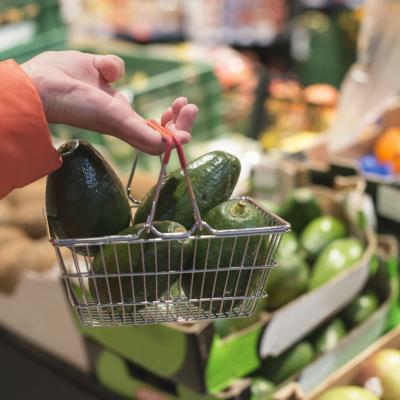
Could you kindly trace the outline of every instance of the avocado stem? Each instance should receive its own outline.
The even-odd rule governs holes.
[[[245,214],[246,210],[246,202],[242,200],[234,204],[230,207],[230,212],[232,216],[241,216]]]
[[[79,141],[77,140],[73,140],[65,143],[58,149],[59,153],[64,156],[67,155],[71,154],[73,151],[77,149],[79,145]]]

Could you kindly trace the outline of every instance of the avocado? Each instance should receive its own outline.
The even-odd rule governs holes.
[[[297,344],[286,351],[277,357],[269,357],[263,361],[261,369],[261,375],[272,382],[277,385],[281,383],[304,368],[306,366],[314,359],[314,352],[310,343],[304,341]]]
[[[70,238],[87,238],[113,235],[129,226],[131,219],[131,209],[123,185],[110,166],[101,155],[89,143],[79,140],[74,140],[66,143],[58,149],[63,161],[63,165],[47,177],[46,194],[46,211],[49,223],[57,238],[61,239]],[[75,247],[76,251],[82,254],[86,254],[86,247]],[[90,255],[94,255],[97,247],[90,247]]]
[[[314,260],[325,247],[334,240],[345,237],[346,233],[346,229],[343,223],[335,217],[329,215],[325,215],[315,219],[308,224],[303,231],[300,238],[300,242],[302,247],[307,253],[310,259]]]
[[[321,209],[313,191],[308,188],[298,188],[293,191],[284,202],[281,208],[280,215],[290,223],[294,232],[300,234],[305,227],[314,219],[322,215]]]
[[[251,390],[251,395],[250,400],[272,400],[272,396],[276,390],[276,386],[271,382],[261,377],[256,377],[252,379]]]
[[[270,270],[266,286],[266,290],[268,295],[268,301],[267,306],[268,310],[273,311],[288,303],[300,295],[307,291],[310,272],[309,271],[309,267],[304,259],[294,254],[290,254],[286,257],[278,254],[277,259],[278,267]],[[285,234],[282,239],[287,235]]]
[[[181,268],[181,259],[183,263],[191,254],[192,248],[190,240],[161,241],[142,244],[125,244],[127,243],[105,245],[100,253],[99,251],[93,260],[93,273],[98,274],[127,274],[147,272],[147,273],[173,270],[178,272]],[[164,295],[168,288],[172,286],[178,278],[179,274],[170,276],[161,274],[148,276],[139,276],[108,277],[108,285],[105,277],[89,278],[89,287],[92,295],[100,304],[115,303],[131,303],[152,302],[157,300]],[[179,223],[168,221],[161,221],[153,224],[156,229],[162,233],[183,233],[187,230]],[[119,235],[136,235],[143,228],[143,224],[137,224],[119,233]],[[145,231],[141,234],[140,239],[149,239],[155,236]],[[145,308],[143,304],[136,305],[136,311]],[[128,307],[130,312],[134,307]],[[132,262],[132,271],[129,267]],[[106,267],[105,271],[103,260]]]
[[[215,151],[204,155],[188,164],[187,168],[198,206],[200,212],[202,217],[212,208],[228,199],[231,195],[239,178],[240,170],[240,162],[236,157],[228,153],[221,151]],[[155,215],[155,220],[172,220],[177,222],[190,229],[194,223],[193,211],[187,191],[184,178],[183,171],[180,169],[167,175],[162,184],[158,203]],[[155,190],[154,186],[145,196],[141,204],[137,210],[134,219],[134,224],[145,222],[150,212]]]
[[[298,256],[299,249],[299,245],[296,234],[293,232],[287,232],[283,234],[282,234],[280,242],[279,247],[276,254],[276,259],[279,261],[283,260],[283,259],[292,255],[297,254]]]
[[[354,265],[354,263],[360,259],[363,253],[363,245],[358,239],[352,238],[346,238],[344,239],[338,239],[330,243],[322,252],[317,259],[313,267],[309,288],[312,290],[317,288],[323,285],[335,276],[346,270]]]
[[[206,271],[206,268],[212,268],[247,267],[265,265],[267,257],[267,244],[265,235],[247,236],[235,238],[226,238],[200,239],[196,241],[193,258],[186,269],[202,270]],[[222,297],[245,296],[250,296],[254,291],[262,273],[262,269],[233,271],[183,274],[182,287],[187,296],[193,299]],[[266,217],[258,207],[245,200],[229,200],[213,208],[205,215],[204,220],[213,228],[220,230],[265,227],[267,223]],[[211,305],[211,310],[216,313],[229,312],[233,301],[226,300],[222,301],[214,300]],[[210,307],[210,301],[202,301],[200,306],[207,311]],[[242,300],[235,300],[232,308],[242,305]]]
[[[342,316],[346,323],[349,328],[352,328],[360,324],[367,319],[378,309],[379,303],[378,298],[375,293],[371,291],[367,291],[354,299],[342,312]]]
[[[316,354],[320,354],[328,352],[334,349],[346,334],[346,328],[343,322],[340,318],[335,318],[327,324],[322,327],[316,331],[313,335],[313,339],[314,349]]]

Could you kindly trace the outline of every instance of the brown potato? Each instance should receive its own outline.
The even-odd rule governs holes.
[[[50,270],[57,262],[55,252],[53,247],[50,242],[46,239],[42,239],[34,242],[32,246],[32,257],[27,265],[28,269],[33,270],[38,272],[42,272]]]
[[[13,242],[22,238],[27,238],[27,236],[25,232],[21,229],[15,226],[11,225],[0,225],[0,246],[4,244],[9,242]]]
[[[23,206],[34,203],[43,209],[45,202],[45,198],[46,178],[43,178],[24,187],[19,189],[15,190],[8,195],[7,198],[13,205],[18,207]]]
[[[24,205],[19,206],[12,209],[12,219],[14,224],[22,229],[31,237],[35,239],[40,238],[46,236],[46,225],[45,220],[42,209],[45,204],[31,203],[27,201]]]
[[[4,200],[0,200],[0,225],[5,224],[10,224],[12,221],[12,207],[11,202],[6,199],[2,199]]]
[[[4,244],[0,248],[0,291],[9,294],[15,290],[21,274],[27,261],[30,259],[30,251],[32,248],[32,240],[23,238],[18,240]]]

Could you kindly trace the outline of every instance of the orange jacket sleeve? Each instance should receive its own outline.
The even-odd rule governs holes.
[[[0,199],[4,197],[14,189],[24,186],[48,174],[61,166],[62,162],[59,154],[52,145],[50,134],[41,101],[33,83],[23,70],[14,60],[0,61]]]

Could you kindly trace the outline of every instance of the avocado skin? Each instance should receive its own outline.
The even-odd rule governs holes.
[[[346,228],[342,222],[333,216],[325,215],[315,219],[308,224],[303,231],[300,238],[300,242],[303,249],[307,252],[309,259],[314,260],[325,247],[334,240],[343,238],[346,234]]]
[[[300,234],[307,225],[314,219],[322,215],[321,209],[313,191],[308,188],[298,188],[293,191],[284,202],[280,211],[280,215],[290,223],[294,232]]]
[[[278,267],[271,269],[266,285],[266,289],[268,296],[267,309],[273,311],[285,305],[307,291],[310,273],[310,269],[306,262],[302,257],[289,254],[286,258],[282,256],[277,257]]]
[[[195,254],[187,265],[187,269],[193,269],[193,262],[196,270],[205,270],[205,264],[207,260],[207,268],[223,268],[245,266],[245,267],[258,266],[265,264],[267,256],[267,242],[266,237],[254,236],[246,236],[235,238],[224,238],[222,251],[221,247],[222,239],[201,239],[197,241],[197,248],[195,248]],[[182,286],[186,295],[190,296],[192,276],[193,282],[191,297],[195,299],[217,297],[251,296],[259,282],[262,273],[262,269],[234,271],[185,274],[182,280]],[[229,200],[215,207],[207,213],[204,219],[211,227],[220,230],[264,227],[267,223],[265,216],[257,207],[246,201],[240,200]],[[232,300],[226,300],[222,301],[214,300],[210,306],[210,301],[202,301],[201,306],[205,311],[211,309],[214,313],[229,312],[231,307],[236,308],[242,304],[243,300],[234,300],[232,306]],[[243,208],[241,215],[234,215],[235,206]],[[213,294],[214,280],[215,282],[215,289]],[[203,278],[204,284],[202,292]],[[258,254],[255,261],[257,250]],[[249,280],[248,290],[246,291]]]
[[[72,238],[89,238],[113,235],[129,226],[131,219],[131,212],[129,202],[123,186],[121,182],[111,167],[101,155],[92,145],[83,140],[68,142],[59,148],[63,162],[62,167],[48,175],[46,189],[46,210],[49,222],[57,238],[61,239]],[[76,252],[83,254],[87,253],[85,247],[75,247]],[[99,248],[91,247],[90,252],[92,256]],[[77,148],[73,146],[78,142]]]
[[[167,241],[157,241],[156,252],[154,242],[143,244],[143,260],[142,256],[142,244],[112,244],[103,246],[102,251],[97,254],[93,262],[93,273],[98,274],[105,274],[103,263],[103,257],[107,273],[134,273],[164,271],[168,271],[168,263],[170,259],[170,270],[181,271],[181,255],[184,262],[192,254],[191,240],[180,241],[171,239],[169,246]],[[158,300],[168,290],[168,282],[170,287],[176,282],[180,274],[171,274],[169,280],[167,275],[137,276],[133,277],[129,276],[121,277],[108,277],[110,290],[109,294],[106,277],[89,278],[89,287],[92,295],[100,304],[115,303],[138,303],[146,301],[150,302]],[[185,232],[185,228],[176,222],[162,221],[153,224],[156,229],[162,233]],[[118,235],[136,235],[143,227],[143,223],[129,227]],[[140,239],[148,239],[155,236],[151,233],[143,232]],[[144,305],[140,304],[136,306],[136,310],[144,309]],[[122,294],[122,300],[119,282],[121,282]],[[132,311],[134,307],[128,307],[128,311]],[[132,272],[130,268],[130,259],[132,263]],[[116,259],[116,254],[118,259],[118,265]]]
[[[373,291],[370,290],[363,293],[359,296],[354,299],[342,312],[342,316],[347,325],[350,329],[360,324],[370,317],[379,307],[379,300],[377,296]]]
[[[338,239],[332,242],[324,249],[315,262],[311,276],[309,288],[311,290],[315,289],[323,285],[335,276],[352,267],[356,261],[357,261],[361,258],[364,249],[362,244],[358,239],[352,238],[345,238],[343,239]]]
[[[320,354],[328,352],[334,349],[338,344],[346,335],[346,328],[344,322],[339,318],[335,318],[326,325],[319,329],[313,336],[313,341],[314,347],[316,354]]]
[[[314,359],[314,352],[310,342],[303,341],[292,347],[277,357],[269,357],[263,361],[261,368],[261,375],[270,381],[277,385],[283,382],[309,364]]]
[[[193,161],[188,164],[187,169],[201,215],[204,216],[210,209],[226,200],[231,196],[239,177],[241,167],[238,159],[234,156],[228,153],[221,151],[215,151],[206,154]],[[162,184],[161,190],[155,215],[155,220],[170,220],[178,222],[190,230],[194,222],[193,209],[186,188],[183,171],[180,169],[167,175]],[[137,210],[134,219],[135,224],[145,222],[150,212],[155,190],[154,186],[146,195]]]

